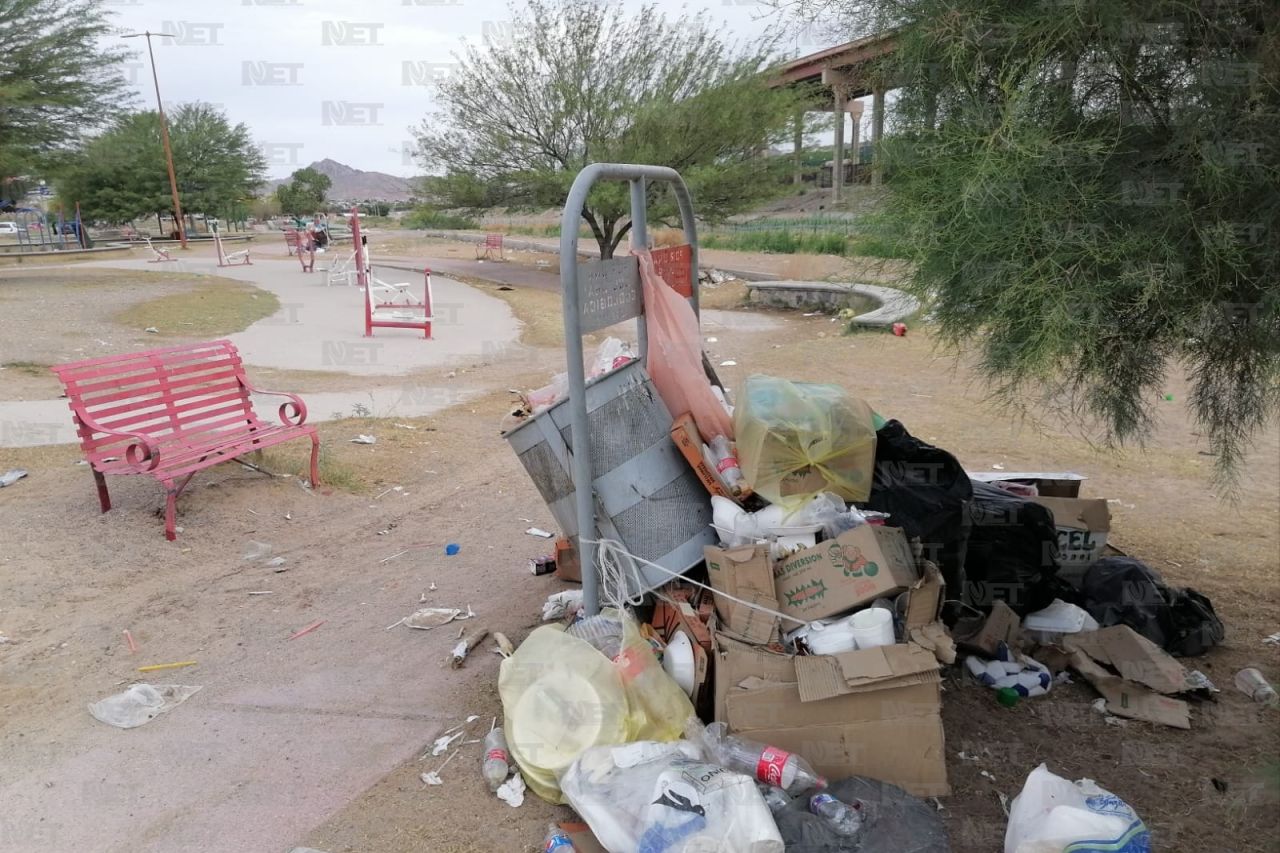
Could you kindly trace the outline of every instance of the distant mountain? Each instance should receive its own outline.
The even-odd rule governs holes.
[[[326,198],[331,201],[351,201],[378,200],[391,202],[407,200],[416,194],[412,188],[411,180],[381,172],[359,170],[328,158],[311,163],[309,167],[317,170],[331,179],[332,183]],[[272,192],[288,178],[268,180],[263,187],[263,193]]]

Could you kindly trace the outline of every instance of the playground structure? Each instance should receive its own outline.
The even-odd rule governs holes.
[[[18,227],[17,240],[20,251],[59,251],[90,248],[91,243],[81,220],[78,202],[74,219],[66,219],[60,206],[55,216],[33,207],[17,207],[13,209],[15,223]]]
[[[372,265],[366,236],[361,233],[358,208],[352,208],[350,224],[354,246],[355,273],[357,282],[364,290],[365,336],[372,337],[374,328],[398,328],[421,329],[426,339],[432,338],[432,294],[430,270],[424,269],[423,297],[420,299],[411,292],[412,282],[384,282],[372,274]]]
[[[252,265],[250,257],[250,250],[246,248],[235,252],[227,253],[224,249],[217,219],[209,219],[208,223],[215,245],[219,268],[225,267],[247,265]]]

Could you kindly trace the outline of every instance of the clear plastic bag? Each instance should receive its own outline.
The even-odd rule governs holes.
[[[764,375],[749,376],[735,411],[735,429],[739,461],[746,480],[763,498],[791,509],[799,508],[826,490],[847,501],[864,502],[870,493],[875,456],[876,437],[872,411],[866,403],[838,385],[794,382]]]
[[[1053,774],[1042,764],[1029,774],[1021,793],[1012,801],[1004,848],[1005,853],[1038,853],[1049,850],[1105,850],[1114,853],[1150,853],[1151,834],[1129,805],[1088,778],[1073,782]]]
[[[703,760],[698,747],[688,741],[665,743],[644,741],[618,746],[589,748],[563,775],[564,791],[570,805],[582,816],[604,848],[612,853],[705,853],[713,850],[737,853],[782,853],[784,845],[771,814],[752,778]]]
[[[674,418],[690,412],[700,434],[709,439],[719,436],[734,438],[734,424],[721,401],[714,392],[703,366],[702,339],[697,316],[687,300],[667,285],[655,271],[650,252],[632,247],[632,253],[638,257],[643,290],[648,343],[645,366],[654,385]]]
[[[684,721],[694,714],[689,698],[667,674],[630,616],[608,608],[596,619],[612,619],[621,624],[621,649],[612,660],[588,641],[568,634],[561,625],[538,627],[500,667],[499,684],[510,751],[531,790],[550,803],[562,803],[559,777],[583,751],[593,746],[626,743],[637,740],[672,741],[682,736]]]

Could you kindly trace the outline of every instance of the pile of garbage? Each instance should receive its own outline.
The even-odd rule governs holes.
[[[576,835],[552,826],[545,849],[605,849],[611,851],[947,850],[946,834],[929,799],[950,794],[941,710],[942,674],[948,668],[1003,708],[1043,701],[1074,672],[1096,689],[1102,713],[1187,728],[1193,702],[1212,697],[1213,684],[1174,658],[1204,654],[1226,634],[1208,599],[1193,590],[1170,588],[1150,567],[1109,547],[1110,502],[1080,494],[1084,476],[1066,472],[970,472],[948,451],[924,442],[841,386],[752,374],[733,395],[702,356],[695,320],[685,300],[655,291],[641,257],[649,338],[642,363],[624,342],[608,338],[585,367],[597,384],[588,410],[597,503],[597,565],[579,565],[565,472],[547,473],[568,449],[512,443],[566,532],[553,555],[530,564],[573,580],[597,572],[605,610],[588,614],[576,589],[551,596],[541,626],[503,663],[499,682],[512,758],[532,791],[550,802],[573,805],[588,829]],[[1088,779],[1070,783],[1042,767],[1032,770],[1010,813],[1005,852],[1063,850],[1080,841],[1117,850],[1147,850],[1148,830],[1123,800]],[[601,423],[596,414],[632,391],[605,391],[621,370],[657,392],[660,408],[644,408],[648,390],[628,400],[629,416]],[[562,376],[523,397],[522,422],[551,418],[570,390]],[[651,532],[692,519],[708,520],[692,540],[683,533],[653,556]],[[655,423],[668,433],[689,480],[672,489],[668,438],[654,445]],[[1241,688],[1265,703],[1275,696],[1260,673],[1242,674]],[[638,534],[621,522],[632,505],[655,513]],[[565,435],[563,416],[539,435]]]

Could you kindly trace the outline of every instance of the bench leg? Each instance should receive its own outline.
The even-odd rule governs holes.
[[[310,469],[312,488],[317,488],[320,484],[318,469],[318,458],[320,446],[318,436],[314,431],[310,437],[313,444],[310,461]]]
[[[169,487],[166,491],[165,522],[165,538],[169,541],[174,541],[176,537],[175,515],[177,491]]]
[[[95,469],[92,471],[97,487],[102,513],[110,511],[111,505],[108,489],[104,475]]]

